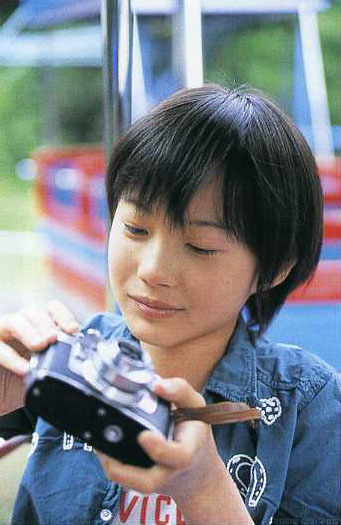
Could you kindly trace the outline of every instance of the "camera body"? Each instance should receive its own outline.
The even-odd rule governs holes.
[[[142,430],[151,430],[160,432],[168,439],[172,439],[174,424],[169,403],[158,396],[151,389],[156,376],[148,354],[136,343],[128,339],[105,340],[97,330],[90,329],[85,333],[70,335],[60,332],[56,343],[51,345],[46,351],[34,354],[30,362],[30,369],[25,380],[25,404],[31,412],[43,418],[57,428],[72,434],[110,456],[129,464],[146,467],[152,466],[153,462],[138,444],[137,437]]]

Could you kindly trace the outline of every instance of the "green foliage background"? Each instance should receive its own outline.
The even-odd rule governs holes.
[[[239,85],[244,83],[270,94],[290,113],[291,109],[292,83],[295,22],[294,17],[289,16],[273,23],[274,17],[269,16],[263,18],[262,22],[242,26],[240,30],[236,31],[230,39],[228,34],[220,43],[218,53],[211,57],[210,64],[206,72],[206,77],[210,80],[221,82],[230,85]],[[338,64],[340,40],[340,1],[335,1],[329,10],[321,12],[318,17],[326,80],[331,121],[332,125],[340,125],[340,81]]]

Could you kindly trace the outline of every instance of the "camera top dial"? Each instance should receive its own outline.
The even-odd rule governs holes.
[[[70,370],[82,376],[89,385],[112,401],[122,405],[139,407],[146,412],[152,413],[156,410],[157,404],[155,395],[152,391],[151,387],[156,375],[153,368],[148,354],[140,348],[138,344],[128,339],[120,338],[116,340],[105,340],[97,330],[90,329],[85,333],[80,333],[73,337],[66,336],[71,345],[71,349],[68,366]],[[61,338],[65,340],[65,333]]]
[[[92,358],[94,366],[100,378],[111,385],[116,387],[126,392],[135,393],[142,387],[148,388],[155,375],[150,361],[147,356],[137,344],[125,339],[119,339],[114,341],[109,341],[103,340],[98,343],[97,351]]]

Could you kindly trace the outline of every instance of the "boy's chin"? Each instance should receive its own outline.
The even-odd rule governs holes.
[[[178,344],[182,341],[178,341],[179,337],[175,335],[172,329],[168,334],[164,327],[158,326],[145,326],[145,323],[141,322],[137,322],[129,323],[129,320],[126,320],[129,329],[133,336],[141,342],[147,345],[153,346],[166,347],[170,347]]]
[[[171,346],[174,344],[171,337],[168,337],[163,334],[157,333],[153,330],[142,330],[144,329],[138,330],[138,329],[131,332],[142,344],[153,346],[158,346],[162,347]]]

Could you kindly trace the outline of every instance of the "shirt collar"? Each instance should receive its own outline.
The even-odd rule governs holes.
[[[224,355],[218,363],[204,388],[204,394],[209,393],[217,394],[227,400],[234,402],[239,401],[245,402],[251,407],[262,406],[257,396],[256,367],[256,357],[255,348],[250,334],[242,317],[240,316],[234,332]]]
[[[250,407],[261,406],[261,402],[257,396],[256,367],[256,360],[255,347],[252,341],[252,337],[248,331],[244,319],[240,316],[233,334],[226,351],[224,355],[217,364],[212,374],[203,389],[203,394],[216,394],[228,401],[237,402],[246,402]],[[123,337],[132,338],[135,342],[139,342],[131,333],[126,324],[123,331]]]

